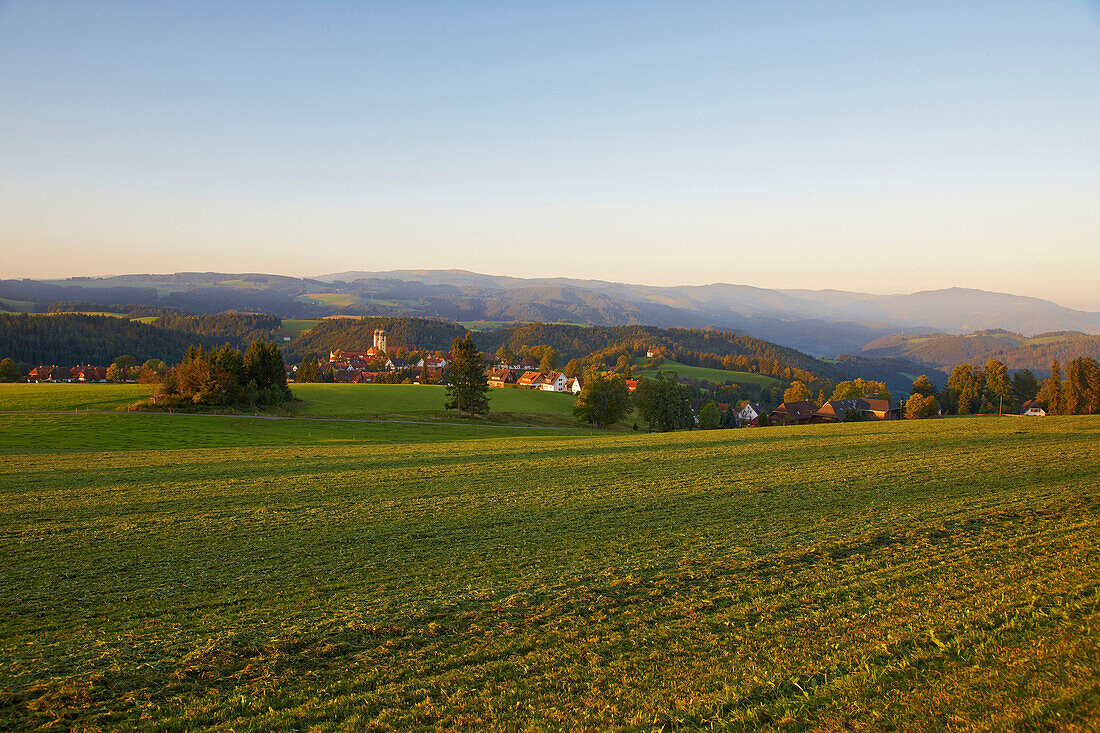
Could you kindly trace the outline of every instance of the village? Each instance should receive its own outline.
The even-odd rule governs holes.
[[[404,347],[389,349],[387,331],[379,329],[374,331],[372,345],[368,350],[332,349],[326,361],[314,360],[296,365],[285,365],[287,382],[328,382],[338,384],[447,384],[447,365],[454,359],[453,352],[420,351]],[[744,400],[736,404],[715,402],[722,418],[719,426],[742,428],[818,424],[851,421],[897,420],[905,416],[906,401],[864,397],[827,400],[820,404],[807,400],[788,400],[771,409],[761,402]],[[486,385],[491,388],[533,390],[578,396],[584,387],[584,375],[567,376],[563,371],[540,368],[540,363],[532,357],[523,357],[512,363],[494,363],[485,368]],[[21,381],[33,383],[95,383],[144,381],[163,364],[152,360],[141,366],[117,362],[108,367],[85,365],[66,367],[51,365],[35,366]],[[1040,403],[1029,399],[1016,414],[1031,417],[1046,416],[1046,411]],[[623,379],[629,394],[637,392],[639,379]],[[700,405],[692,405],[691,412],[695,424],[700,425]],[[651,359],[661,355],[660,348],[652,347],[645,354]],[[937,401],[930,417],[941,417],[943,412]],[[301,373],[304,367],[311,375]]]

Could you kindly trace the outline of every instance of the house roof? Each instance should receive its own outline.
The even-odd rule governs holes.
[[[541,380],[543,376],[542,372],[530,371],[526,371],[518,380],[520,384],[534,384]]]
[[[845,399],[843,400],[832,400],[825,403],[815,414],[834,416],[839,418],[843,417],[846,412],[853,411],[861,413],[869,409],[868,401],[861,399]]]
[[[795,401],[782,403],[772,412],[783,414],[792,419],[799,420],[809,418],[817,411],[817,407],[812,403],[808,401]]]

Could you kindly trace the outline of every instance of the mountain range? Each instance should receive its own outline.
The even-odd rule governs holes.
[[[196,313],[215,313],[228,310],[264,312],[286,318],[306,318],[332,315],[427,316],[480,324],[482,328],[510,322],[552,322],[610,326],[636,324],[657,326],[729,329],[788,346],[816,356],[862,353],[865,346],[890,336],[907,337],[937,333],[958,334],[1001,328],[1025,338],[1052,332],[1100,333],[1100,313],[1079,311],[1037,298],[955,287],[890,296],[832,290],[769,289],[733,284],[663,287],[570,278],[523,278],[488,275],[460,270],[398,270],[381,272],[353,271],[303,278],[264,274],[184,273],[53,280],[0,280],[0,310],[45,310],[59,302],[71,303],[74,309],[93,310],[97,304],[141,304]],[[904,349],[894,349],[888,354],[878,350],[866,355],[918,357]]]

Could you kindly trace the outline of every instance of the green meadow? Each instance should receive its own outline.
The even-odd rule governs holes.
[[[282,416],[376,420],[454,421],[459,418],[456,412],[444,410],[445,388],[439,385],[422,385],[292,384],[291,389],[297,400]],[[40,384],[0,384],[0,411],[101,410],[122,410],[149,397],[149,387],[133,384],[92,384],[44,383]],[[568,427],[580,427],[572,412],[574,399],[570,394],[504,388],[490,390],[490,415],[478,418],[475,422]]]
[[[1087,417],[915,421],[656,434],[125,413],[112,414],[0,414],[0,728],[107,730],[698,730],[1096,730],[1100,712],[1100,419]]]
[[[781,380],[762,374],[692,366],[669,360],[663,361],[657,369],[643,368],[650,360],[643,358],[636,360],[637,367],[632,368],[632,376],[636,378],[644,376],[652,378],[656,376],[658,370],[675,373],[680,376],[720,384],[731,382],[744,385],[752,384],[762,386],[779,383]]]

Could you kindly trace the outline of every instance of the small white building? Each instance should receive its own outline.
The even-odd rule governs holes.
[[[1045,416],[1048,414],[1043,407],[1037,402],[1033,401],[1024,403],[1021,415],[1024,416]]]
[[[562,372],[551,371],[546,373],[540,387],[544,391],[561,392],[565,392],[568,379]]]
[[[577,395],[583,388],[583,378],[578,376],[568,380],[566,384],[566,390],[572,393],[573,395]]]

